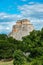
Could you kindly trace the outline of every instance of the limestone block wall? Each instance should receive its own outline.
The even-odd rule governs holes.
[[[31,22],[25,19],[22,20],[18,21],[17,21],[16,25],[13,26],[12,33],[9,35],[11,36],[17,40],[22,40],[22,37],[29,35],[31,31],[35,30],[34,29],[33,25],[30,23]]]

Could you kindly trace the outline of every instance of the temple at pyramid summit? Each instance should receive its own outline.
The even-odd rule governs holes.
[[[14,26],[13,24],[12,32],[8,35],[16,39],[17,40],[22,40],[22,37],[29,35],[31,31],[32,32],[34,29],[34,28],[30,21],[26,19],[21,19],[23,20],[18,20]]]

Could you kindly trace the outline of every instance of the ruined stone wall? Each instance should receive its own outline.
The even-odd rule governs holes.
[[[12,33],[9,35],[18,40],[21,40],[22,38],[23,37],[30,34],[31,30],[32,32],[33,30],[34,29],[32,23],[31,25],[30,21],[24,19],[24,20],[19,21],[16,23],[17,24],[13,26]]]

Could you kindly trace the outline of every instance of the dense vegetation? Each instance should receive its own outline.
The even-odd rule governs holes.
[[[43,28],[41,30],[35,30],[30,33],[31,34],[22,38],[22,41],[18,41],[14,39],[12,37],[9,37],[7,35],[4,34],[0,34],[0,59],[9,59],[9,58],[12,58],[13,59],[14,58],[14,61],[16,61],[14,62],[14,65],[17,65],[18,64],[18,65],[23,65],[25,62],[28,62],[31,63],[31,65],[43,65]],[[20,59],[22,59],[20,60]],[[16,63],[18,63],[16,64]],[[24,59],[25,59],[25,60]],[[20,62],[19,62],[20,61]],[[21,64],[20,64],[21,63]],[[30,64],[29,64],[30,65]]]

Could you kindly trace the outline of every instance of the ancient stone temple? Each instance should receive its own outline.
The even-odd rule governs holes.
[[[21,19],[23,20],[18,20],[14,26],[13,24],[12,32],[8,35],[16,39],[17,40],[22,40],[22,37],[29,35],[32,30],[33,32],[34,27],[33,26],[30,22],[30,21],[26,19]]]

